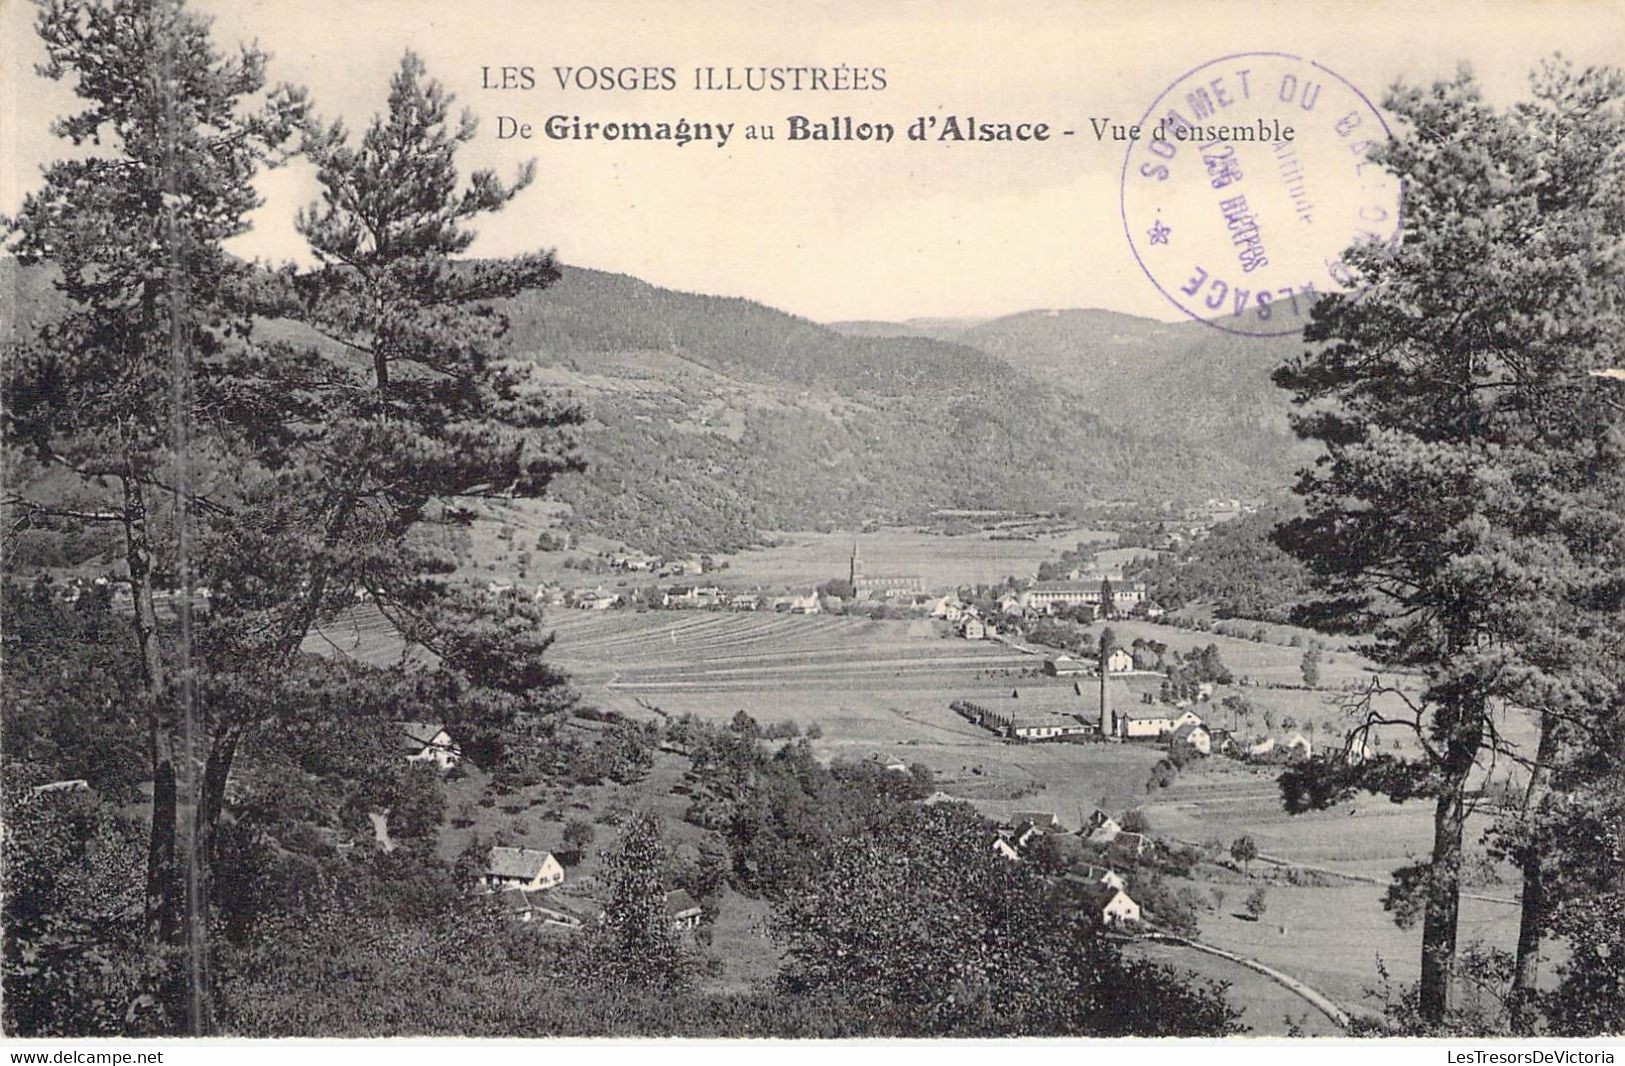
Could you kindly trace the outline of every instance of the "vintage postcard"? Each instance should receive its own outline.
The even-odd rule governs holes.
[[[0,759],[4,860],[0,1018],[7,1038],[1419,1038],[1538,1042],[1561,1062],[1613,1062],[1593,1041],[1625,1030],[1625,6],[1598,2],[947,2],[547,0],[0,0],[0,448]]]

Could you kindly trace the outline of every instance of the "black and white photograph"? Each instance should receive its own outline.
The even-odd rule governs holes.
[[[321,1063],[471,1042],[472,1054],[547,1054],[547,1041],[697,1039],[749,1055],[750,1041],[909,1041],[908,1056],[1085,1046],[1112,1057],[1362,1049],[1437,1064],[1499,1048],[1543,1048],[1521,1062],[1610,1064],[1625,1032],[1625,6],[1576,0],[1533,2],[810,0],[0,0],[0,1035],[13,1048],[172,1048],[170,1059],[10,1058],[10,1062],[154,1062],[297,1037]]]

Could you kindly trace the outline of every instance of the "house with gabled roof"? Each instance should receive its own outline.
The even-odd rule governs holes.
[[[1097,809],[1088,819],[1083,830],[1084,836],[1091,844],[1108,845],[1123,832],[1122,825],[1102,810]]]
[[[1141,907],[1122,889],[1105,884],[1095,883],[1081,889],[1082,902],[1092,918],[1104,926],[1119,926],[1136,924],[1141,921]]]
[[[543,850],[496,846],[490,850],[484,876],[486,888],[493,890],[516,888],[529,892],[555,887],[564,881],[564,870],[552,853]]]
[[[1140,832],[1122,831],[1110,843],[1111,850],[1120,857],[1135,858],[1155,852],[1156,844],[1152,838]]]
[[[461,760],[461,752],[447,730],[439,723],[401,721],[394,724],[400,735],[400,745],[408,763],[430,762],[444,770],[456,765]]]
[[[674,928],[680,930],[688,930],[696,928],[700,923],[703,913],[702,906],[685,890],[679,889],[665,893],[665,907],[667,916]]]
[[[1010,825],[1019,825],[1025,822],[1030,823],[1045,832],[1057,832],[1064,831],[1058,816],[1055,812],[1023,811],[1014,813],[1010,821]]]
[[[1120,738],[1156,738],[1172,732],[1175,728],[1174,719],[1167,711],[1154,706],[1141,706],[1113,712],[1113,733]]]
[[[1203,755],[1211,754],[1211,735],[1205,725],[1199,723],[1186,723],[1178,726],[1170,736],[1170,748],[1185,748]]]

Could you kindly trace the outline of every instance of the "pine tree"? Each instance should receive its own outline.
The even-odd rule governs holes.
[[[1278,527],[1276,542],[1311,566],[1323,595],[1298,615],[1318,627],[1370,634],[1367,653],[1386,666],[1419,675],[1417,684],[1372,684],[1351,753],[1379,726],[1409,728],[1423,754],[1321,761],[1282,777],[1289,810],[1322,805],[1357,787],[1434,802],[1435,836],[1425,878],[1419,1016],[1429,1027],[1444,1025],[1450,1005],[1469,776],[1490,755],[1521,761],[1537,777],[1549,770],[1550,744],[1523,751],[1504,739],[1503,718],[1528,708],[1541,720],[1543,736],[1564,732],[1583,747],[1595,746],[1596,708],[1609,705],[1619,683],[1598,651],[1619,633],[1622,439],[1617,395],[1590,371],[1612,363],[1622,347],[1620,242],[1625,220],[1618,72],[1551,64],[1535,75],[1532,101],[1501,112],[1484,102],[1470,72],[1427,89],[1398,86],[1386,99],[1403,132],[1373,153],[1407,188],[1405,227],[1396,252],[1366,245],[1345,255],[1357,288],[1321,300],[1305,336],[1311,351],[1274,375],[1303,409],[1293,418],[1298,434],[1325,445],[1326,455],[1297,484],[1307,513]],[[1536,936],[1521,948],[1520,969],[1532,973]]]
[[[170,647],[161,639],[157,593],[178,585],[182,629],[188,626],[193,576],[208,578],[177,550],[218,512],[219,501],[195,489],[205,465],[230,468],[238,439],[212,429],[241,385],[233,370],[244,357],[249,318],[243,297],[249,268],[222,252],[222,242],[247,230],[246,215],[259,203],[250,181],[263,163],[276,160],[303,117],[303,97],[286,86],[265,92],[264,54],[250,47],[228,59],[212,47],[207,20],[187,11],[180,0],[40,0],[36,26],[49,58],[39,71],[52,80],[70,79],[84,109],[58,120],[52,129],[82,152],[50,165],[9,226],[20,261],[51,266],[65,308],[4,360],[5,439],[38,466],[8,494],[7,503],[24,523],[35,519],[111,529],[118,539],[133,600],[132,638],[138,649],[154,784],[146,897],[148,920],[157,939],[173,942],[181,933],[180,853],[196,830],[188,796],[179,795],[186,703],[198,698],[187,633]],[[70,477],[83,506],[62,506],[61,476]]]
[[[528,365],[507,358],[502,343],[508,324],[495,302],[552,284],[560,275],[550,252],[490,261],[460,259],[475,239],[474,219],[501,209],[533,181],[531,164],[509,185],[483,169],[459,181],[455,152],[476,133],[471,114],[451,119],[451,97],[410,52],[392,79],[388,105],[353,146],[342,123],[309,133],[305,153],[318,165],[322,199],[301,212],[297,224],[320,263],[312,272],[283,271],[265,306],[314,329],[325,341],[308,376],[286,383],[310,408],[291,433],[278,483],[262,502],[254,520],[268,542],[302,530],[299,549],[267,558],[255,578],[256,606],[265,612],[264,638],[283,661],[291,661],[314,626],[365,597],[409,638],[441,659],[440,683],[454,692],[470,715],[464,749],[497,746],[485,725],[508,722],[559,688],[559,678],[540,660],[548,642],[539,629],[539,608],[513,597],[495,603],[445,580],[456,566],[456,532],[473,521],[472,501],[539,497],[557,474],[581,466],[570,454],[577,410],[554,402],[533,380]]]

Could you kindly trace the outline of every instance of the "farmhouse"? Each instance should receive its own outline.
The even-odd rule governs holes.
[[[1175,730],[1187,725],[1205,725],[1204,720],[1194,712],[1189,710],[1184,710],[1179,715],[1172,717],[1172,724]]]
[[[960,622],[958,630],[960,636],[965,639],[972,640],[981,640],[986,639],[988,635],[986,625],[979,619],[973,616],[963,618]]]
[[[1155,841],[1147,835],[1138,832],[1122,831],[1110,842],[1111,850],[1120,856],[1128,858],[1137,858],[1155,852],[1156,846]]]
[[[666,913],[673,927],[679,930],[687,930],[695,928],[701,923],[702,907],[687,891],[680,889],[666,893],[665,904]]]
[[[1083,831],[1085,837],[1091,844],[1104,845],[1109,844],[1123,832],[1122,825],[1103,811],[1097,809],[1086,822]]]
[[[408,763],[429,762],[444,770],[456,765],[461,759],[460,750],[444,727],[436,723],[410,722],[396,722],[395,726],[401,734],[400,744]]]
[[[1024,823],[1029,823],[1046,832],[1060,832],[1064,830],[1057,815],[1052,812],[1016,812],[1011,819],[1011,825],[1020,825]]]
[[[1173,718],[1165,711],[1154,707],[1129,709],[1125,711],[1112,711],[1112,734],[1122,739],[1145,738],[1157,738],[1172,732],[1175,727]]]
[[[1108,672],[1119,673],[1130,671],[1134,669],[1134,661],[1132,653],[1120,646],[1112,650],[1106,659]]]
[[[1095,884],[1084,889],[1082,893],[1084,905],[1095,919],[1105,926],[1117,926],[1135,924],[1141,921],[1141,911],[1139,905],[1122,889],[1103,884]]]
[[[492,848],[489,854],[484,879],[487,888],[494,890],[517,888],[527,891],[535,891],[556,886],[564,881],[564,871],[554,856],[548,851],[498,846]]]
[[[1203,755],[1211,754],[1211,735],[1205,726],[1199,723],[1187,723],[1177,727],[1170,736],[1170,747],[1182,747]]]
[[[1229,730],[1217,727],[1208,727],[1210,738],[1210,750],[1227,756],[1236,757],[1240,756],[1243,750],[1233,733]]]

